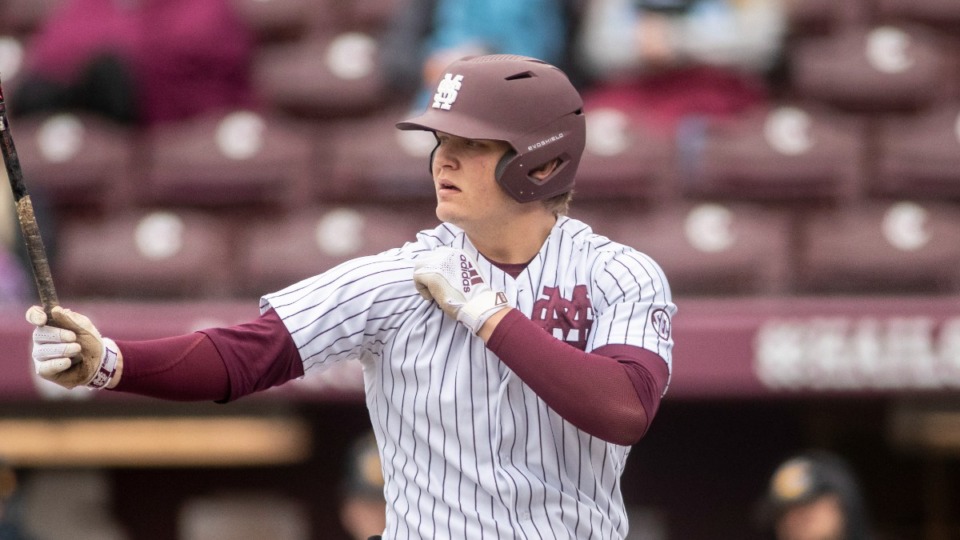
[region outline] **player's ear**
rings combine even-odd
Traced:
[[[554,159],[533,171],[531,172],[531,176],[539,180],[542,180],[550,176],[556,169],[560,163],[560,158]]]

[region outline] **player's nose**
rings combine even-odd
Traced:
[[[456,168],[458,162],[455,150],[452,149],[451,145],[439,144],[434,152],[433,161],[433,166],[436,173],[444,168]]]

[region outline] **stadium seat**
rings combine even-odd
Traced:
[[[828,36],[813,36],[798,40],[788,49],[791,74],[791,89],[803,98],[819,101],[850,110],[860,111],[913,110],[947,97],[957,76],[951,66],[946,44],[940,36],[929,28],[918,25],[887,25],[883,26],[850,26]]]
[[[333,164],[329,171],[322,174],[317,187],[322,190],[318,197],[319,201],[341,201],[364,202],[387,201],[435,201],[435,194],[429,169],[430,154],[435,145],[435,140],[432,134],[422,131],[403,131],[396,129],[395,123],[409,115],[406,110],[391,109],[386,112],[369,117],[342,122],[332,133]]]
[[[672,170],[672,147],[653,134],[635,119],[617,108],[605,107],[587,111],[587,139],[584,153],[578,170],[576,190],[578,199],[656,198],[669,195],[675,186]]]
[[[661,265],[667,275],[674,295],[757,295],[782,293],[790,289],[791,228],[788,215],[758,205],[710,202],[696,203],[686,201],[667,205],[658,204],[646,207],[626,202],[620,204],[575,202],[569,214],[590,224],[595,232],[635,248],[649,255]]]
[[[901,197],[916,197],[929,199],[940,197],[960,198],[960,101],[935,107],[916,115],[886,116],[877,121],[876,135],[878,151],[876,173],[871,176],[872,188],[877,194]]]
[[[403,8],[407,1],[405,0],[353,0],[349,3],[350,7],[350,14],[353,28],[364,29],[370,31],[379,31],[385,28],[389,23],[395,11]]]
[[[231,294],[233,265],[230,240],[226,224],[209,215],[181,210],[124,211],[104,219],[86,219],[65,221],[59,230],[58,252],[51,265],[61,296],[78,297],[146,298],[215,298]]]
[[[797,274],[799,291],[813,294],[850,293],[868,294],[957,293],[960,280],[960,207],[940,203],[892,202],[870,201],[860,205],[813,211],[805,214],[798,224],[799,236]]]
[[[311,188],[315,155],[313,140],[301,125],[273,116],[264,116],[247,110],[238,110],[160,126],[148,133],[146,141],[147,177],[137,195],[143,205],[180,205],[192,207],[231,207],[245,205],[293,208],[305,204]]]
[[[865,21],[868,16],[868,10],[864,0],[847,0],[843,1],[829,0],[787,0],[783,3],[786,5],[790,32],[795,35],[827,34],[846,25],[855,24]]]
[[[727,123],[707,126],[701,137],[682,140],[679,152],[682,191],[688,196],[788,202],[812,200],[849,200],[857,198],[862,187],[862,161],[865,151],[864,124],[861,119],[819,107],[784,103],[767,110],[754,112]]]
[[[63,0],[2,0],[0,4],[0,26],[3,30],[23,34],[29,34],[36,30],[49,14]]]
[[[960,22],[960,3],[955,0],[877,0],[877,8],[879,17],[890,20],[909,20],[939,27],[956,29]]]
[[[331,34],[317,33],[289,43],[264,44],[256,53],[252,68],[254,88],[274,108],[299,115],[322,118],[341,118],[365,114],[389,102],[392,94],[387,90],[379,58],[378,43],[373,35],[356,30]]]
[[[10,126],[25,179],[31,192],[42,193],[51,207],[70,212],[100,211],[104,208],[128,205],[132,201],[134,186],[141,181],[135,165],[137,137],[133,131],[95,116],[84,114],[61,113],[10,119]]]
[[[332,2],[325,0],[231,0],[237,12],[253,31],[260,42],[264,43],[295,40],[303,37],[315,27],[329,26],[336,27],[340,22]]]
[[[432,205],[398,205],[385,203],[356,206],[318,206],[304,211],[246,222],[242,237],[238,276],[242,293],[258,295],[273,291],[320,273],[346,260],[387,250],[414,240],[418,231],[434,227],[439,223],[434,215]]]

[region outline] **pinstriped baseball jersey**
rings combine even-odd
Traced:
[[[598,235],[580,221],[561,216],[537,256],[515,280],[477,253],[461,229],[448,224],[418,234],[416,241],[381,254],[355,259],[261,299],[261,309],[275,308],[298,346],[307,375],[339,360],[358,359],[363,367],[366,402],[381,451],[387,506],[386,539],[429,538],[520,538],[599,539],[624,538],[628,524],[619,482],[630,449],[588,435],[559,417],[487,348],[482,340],[418,295],[412,278],[415,258],[442,244],[462,249],[473,255],[492,288],[505,292],[511,304],[559,338],[589,351],[608,344],[629,344],[654,351],[670,365],[672,344],[668,323],[676,311],[666,279],[658,265],[643,254]]]

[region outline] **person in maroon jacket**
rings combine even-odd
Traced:
[[[63,0],[30,38],[21,81],[11,94],[10,111],[20,116],[69,110],[95,113],[124,124],[153,125],[157,123],[191,118],[213,110],[256,105],[249,74],[255,37],[228,0]]]

